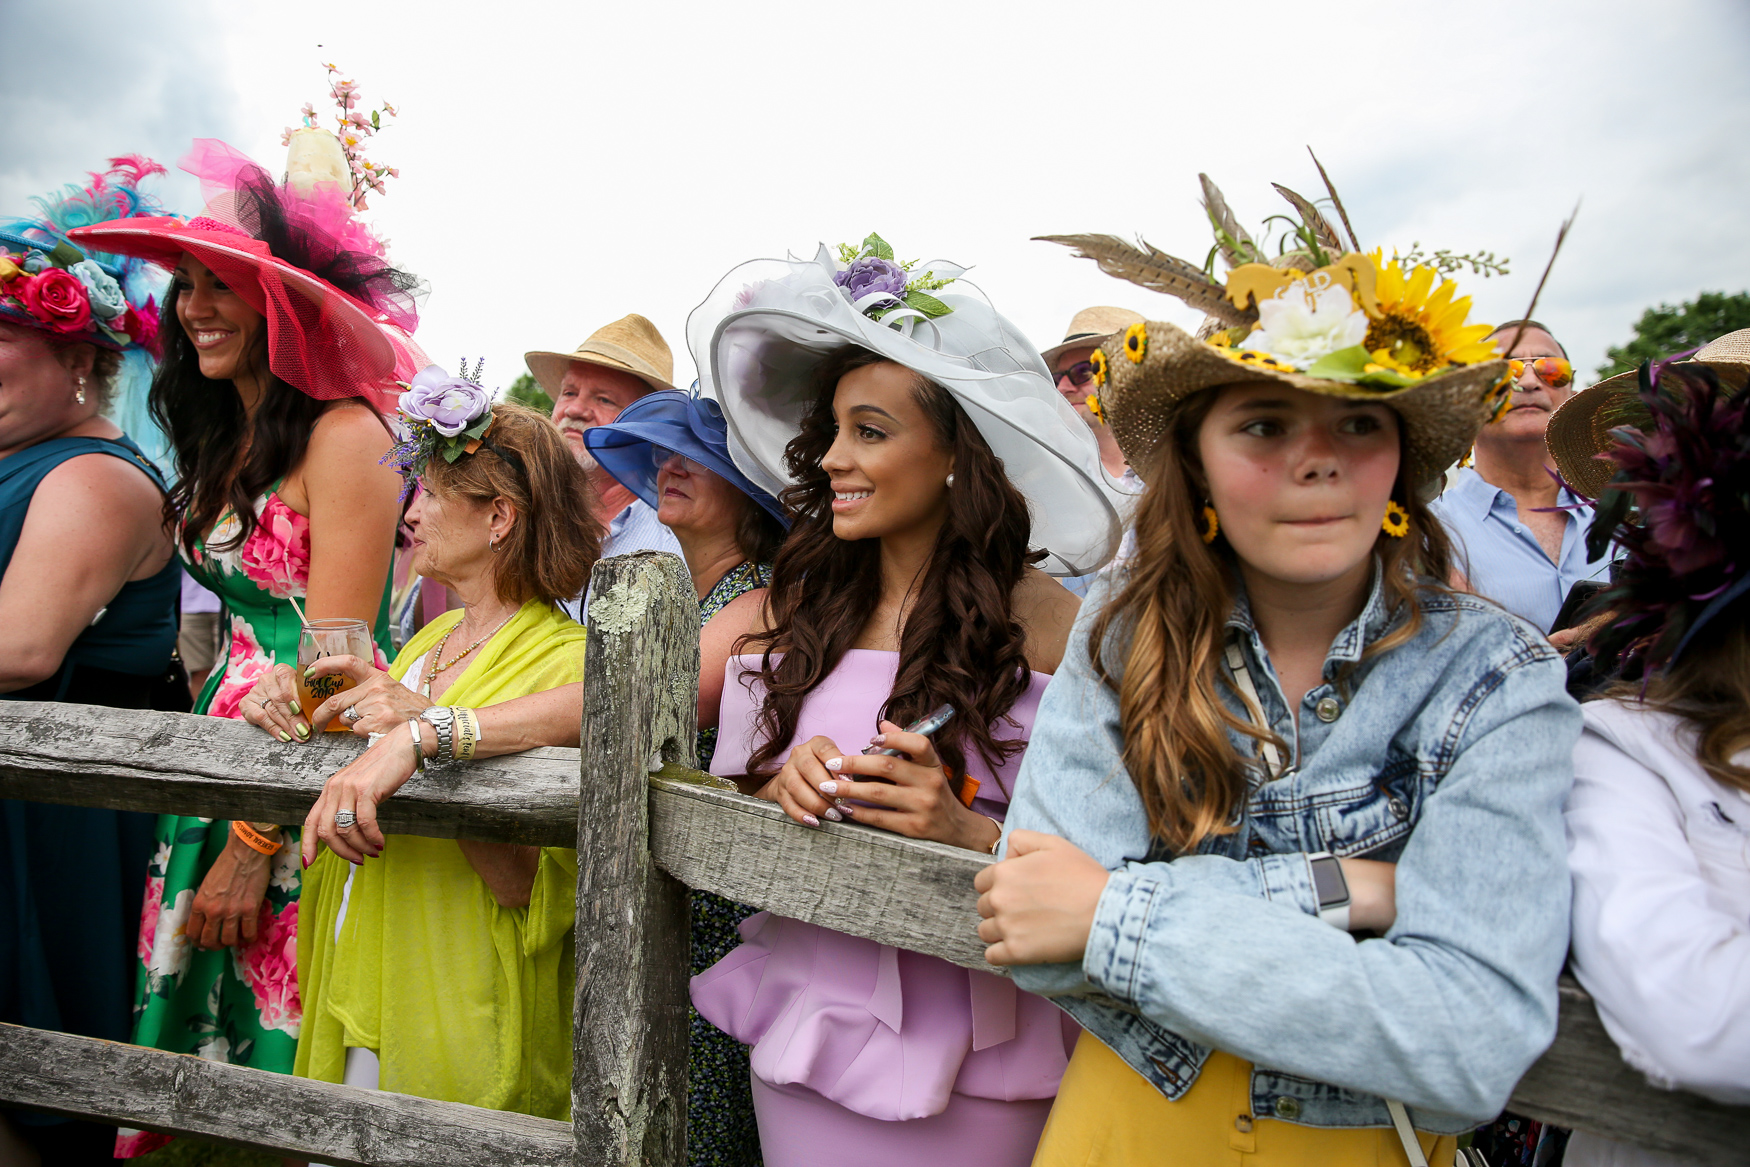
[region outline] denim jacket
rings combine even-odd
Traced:
[[[1567,948],[1569,891],[1562,817],[1582,717],[1565,690],[1562,660],[1534,627],[1477,596],[1422,592],[1423,624],[1412,640],[1362,662],[1363,649],[1395,627],[1377,571],[1362,614],[1333,640],[1320,684],[1304,696],[1297,729],[1242,597],[1229,621],[1272,727],[1298,754],[1278,779],[1258,771],[1234,829],[1175,859],[1150,835],[1143,803],[1123,765],[1118,697],[1091,672],[1088,626],[1121,581],[1102,579],[1091,589],[1033,728],[1006,826],[1066,837],[1111,871],[1081,964],[1017,966],[1018,987],[1049,996],[1171,1100],[1188,1092],[1213,1046],[1252,1062],[1251,1114],[1322,1127],[1388,1126],[1387,1097],[1406,1103],[1418,1129],[1456,1134],[1498,1114],[1518,1080],[1554,1038],[1558,977]],[[1356,938],[1320,921],[1307,855],[1322,852],[1396,862],[1396,922],[1382,938]],[[1243,721],[1246,707],[1228,685],[1224,699]],[[1235,734],[1240,757],[1255,757],[1255,743]],[[1339,668],[1361,662],[1339,688]]]

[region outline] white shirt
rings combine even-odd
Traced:
[[[635,499],[611,520],[602,540],[600,558],[604,559],[643,550],[668,552],[684,559],[684,554],[674,533],[657,519],[655,509],[639,499]],[[561,601],[560,607],[577,622],[585,624],[589,595],[587,588],[584,594],[569,601]]]
[[[1602,1022],[1627,1061],[1658,1087],[1686,1089],[1728,1104],[1750,1104],[1750,794],[1714,780],[1695,760],[1695,733],[1683,719],[1612,699],[1584,705],[1585,730],[1575,752],[1576,780],[1565,811],[1574,894],[1571,962],[1579,982],[1595,997]],[[1647,1165],[1678,1162],[1651,1151],[1576,1132],[1565,1160],[1576,1167]]]

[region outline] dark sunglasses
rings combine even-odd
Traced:
[[[1059,382],[1067,377],[1076,388],[1084,388],[1092,383],[1094,374],[1093,366],[1090,361],[1080,361],[1059,372],[1054,375],[1054,382]]]

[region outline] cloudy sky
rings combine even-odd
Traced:
[[[146,152],[173,166],[193,137],[221,137],[280,171],[279,134],[306,100],[326,111],[325,60],[401,111],[368,152],[402,174],[368,212],[398,261],[431,283],[419,339],[439,363],[485,354],[488,382],[509,382],[528,348],[569,348],[595,328],[632,310],[651,316],[676,348],[678,382],[693,376],[682,332],[687,313],[736,262],[882,233],[904,257],[951,258],[1043,348],[1058,339],[1076,308],[1110,302],[1183,323],[1193,318],[1178,302],[1113,280],[1033,234],[1091,231],[1136,235],[1199,262],[1210,244],[1195,177],[1207,170],[1249,224],[1284,209],[1268,182],[1317,193],[1308,143],[1330,170],[1365,246],[1486,249],[1513,260],[1508,278],[1464,280],[1483,321],[1522,313],[1561,219],[1581,200],[1579,221],[1538,308],[1587,374],[1649,304],[1750,287],[1750,71],[1750,7],[1737,0],[1420,3],[1197,4],[938,0],[930,4],[738,3],[352,3],[342,6],[163,0],[107,10],[101,23],[77,4],[0,5],[0,43],[41,49],[12,54],[2,75],[0,213],[123,152]],[[158,188],[178,210],[198,210],[194,180],[175,174]]]

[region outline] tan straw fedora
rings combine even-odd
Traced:
[[[1573,396],[1550,417],[1546,430],[1546,445],[1564,480],[1579,493],[1594,500],[1602,494],[1615,473],[1614,465],[1598,456],[1612,447],[1611,430],[1618,427],[1643,428],[1651,418],[1640,396],[1639,368],[1605,379]],[[1715,370],[1728,396],[1743,390],[1750,378],[1750,328],[1726,334],[1698,350],[1685,364],[1700,364]]]
[[[1075,314],[1061,343],[1046,350],[1041,354],[1048,368],[1055,368],[1056,359],[1066,351],[1077,348],[1094,348],[1123,331],[1131,325],[1143,322],[1144,318],[1140,313],[1118,307],[1098,306],[1083,309]]]
[[[1425,490],[1470,448],[1476,434],[1496,409],[1495,388],[1506,372],[1505,362],[1496,360],[1456,367],[1407,387],[1379,388],[1282,371],[1244,358],[1254,355],[1230,356],[1168,322],[1151,321],[1133,326],[1101,347],[1102,360],[1095,360],[1101,410],[1127,460],[1134,467],[1147,467],[1159,442],[1170,435],[1180,406],[1198,391],[1219,386],[1254,383],[1275,383],[1325,396],[1379,402],[1391,407],[1404,424],[1407,481]]]
[[[674,390],[672,352],[655,325],[644,316],[633,313],[599,329],[572,352],[533,351],[525,354],[525,361],[530,371],[549,396],[558,399],[561,380],[572,362],[583,362],[629,373],[644,381],[653,390]]]

